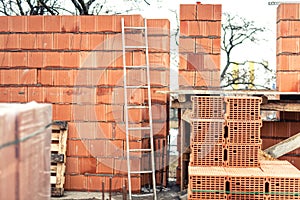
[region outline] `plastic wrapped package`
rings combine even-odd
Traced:
[[[52,121],[52,108],[50,104],[38,104],[34,102],[24,104],[0,104],[0,199],[4,199],[35,200],[45,200],[50,199],[50,159],[51,137],[51,132],[50,125]]]

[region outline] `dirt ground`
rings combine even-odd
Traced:
[[[81,192],[65,191],[63,197],[58,197],[56,198],[52,197],[51,200],[102,200],[102,193],[100,192]],[[161,200],[178,200],[182,199],[182,200],[186,199],[186,195],[182,194],[179,190],[179,188],[174,182],[170,182],[168,188],[159,189],[157,195],[158,193],[158,199]],[[112,200],[123,200],[123,198],[122,194],[118,193],[113,193],[112,196]],[[148,200],[150,200],[153,198],[149,197],[148,198],[143,197],[138,199]],[[105,195],[105,200],[109,200],[109,195],[107,192]]]

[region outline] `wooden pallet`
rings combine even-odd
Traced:
[[[64,196],[63,195],[64,191],[65,175],[66,162],[66,158],[67,132],[68,132],[67,127],[67,123],[65,122],[54,122],[52,126],[51,145],[51,176],[50,180],[51,186],[51,196],[56,197]]]

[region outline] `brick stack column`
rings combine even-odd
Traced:
[[[221,5],[203,4],[199,3],[195,5],[191,4],[186,4],[180,5],[180,28],[179,51],[179,87],[184,89],[185,88],[216,88],[220,87],[220,55],[221,47],[220,49],[221,31],[221,17],[222,13],[221,9]]]

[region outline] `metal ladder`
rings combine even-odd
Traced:
[[[122,40],[123,62],[123,67],[124,75],[123,73],[124,81],[124,115],[125,119],[126,139],[126,152],[127,158],[128,180],[129,200],[132,200],[133,197],[142,197],[153,196],[153,200],[157,200],[156,187],[155,169],[154,146],[153,134],[152,117],[151,99],[150,82],[150,76],[148,48],[147,24],[147,20],[145,18],[143,27],[131,27],[125,26],[124,18],[121,19],[122,29]],[[132,190],[131,175],[141,175],[146,174],[152,175],[152,186],[153,188],[151,192],[140,194],[132,194]],[[131,153],[135,152],[140,152],[141,154],[146,152],[150,153],[150,161],[151,163],[150,168],[152,169],[141,171],[132,171],[130,162],[131,154]],[[129,135],[134,131],[149,131],[150,144],[150,148],[144,149],[131,149],[129,144],[130,140]],[[128,109],[142,109],[146,111],[148,110],[149,123],[149,127],[131,127],[129,122],[129,116]],[[128,89],[139,89],[141,88],[147,89],[148,101],[148,105],[136,105],[128,104]],[[145,50],[145,66],[126,66],[126,54],[127,50],[133,50],[136,49],[141,49]],[[128,73],[126,71],[130,69],[139,69],[146,70],[146,85],[127,85],[127,79]],[[125,40],[126,30],[136,31],[144,32],[144,45],[134,46],[127,46]]]

